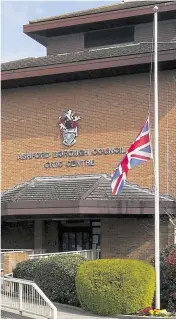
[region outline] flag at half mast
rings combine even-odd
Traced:
[[[127,152],[122,160],[116,169],[113,175],[111,183],[112,193],[113,195],[117,195],[121,193],[122,190],[126,180],[129,169],[133,169],[132,168],[153,158],[151,144],[150,140],[149,123],[149,115],[143,126],[141,130],[134,141],[129,148]]]

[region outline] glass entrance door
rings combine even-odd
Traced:
[[[90,249],[91,246],[90,237],[91,239],[89,230],[83,229],[85,230],[76,230],[72,228],[71,230],[67,229],[63,230],[62,237],[62,251],[73,251],[82,250],[86,250]]]

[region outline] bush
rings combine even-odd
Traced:
[[[21,262],[17,264],[15,269],[13,271],[13,277],[23,279],[34,281],[34,276],[36,267],[39,260],[40,259],[31,259],[33,260],[29,260]]]
[[[25,279],[32,280],[38,285],[51,301],[67,304],[70,304],[75,306],[79,306],[79,301],[77,297],[75,283],[75,279],[78,266],[86,260],[86,259],[78,255],[64,255],[60,256],[56,256],[44,259],[30,260],[19,263],[13,271],[14,277],[19,278]]]
[[[101,259],[103,260],[89,261],[79,266],[76,278],[76,287],[79,300],[82,307],[83,308],[96,314],[105,315],[130,314],[135,313],[141,309],[151,305],[153,299],[155,283],[155,272],[153,266],[143,261],[119,259]]]
[[[161,274],[161,303],[162,307],[166,307],[170,312],[176,312],[176,244],[170,246],[167,246],[165,249],[161,250],[160,257],[161,264],[160,268]]]

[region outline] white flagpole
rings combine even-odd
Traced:
[[[160,309],[160,246],[159,241],[160,243],[159,228],[160,219],[159,212],[159,154],[158,121],[158,8],[156,5],[154,8],[154,39],[155,37],[154,46],[154,107],[155,121],[154,119],[155,128],[154,126],[155,132],[155,157],[154,155],[155,177],[155,262],[156,282],[156,294],[155,307],[156,309]]]

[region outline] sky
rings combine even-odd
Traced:
[[[108,1],[59,1],[13,1],[1,0],[1,62],[6,62],[29,57],[37,57],[46,55],[46,51],[45,47],[35,41],[28,36],[23,33],[23,25],[28,23],[29,20],[33,20],[72,12],[112,4],[116,3],[120,0]]]

